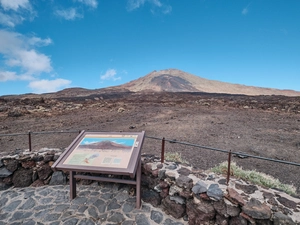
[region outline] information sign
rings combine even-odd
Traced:
[[[143,144],[144,136],[145,132],[88,132],[82,131],[72,143],[53,165],[52,168],[55,170],[63,170],[70,171],[70,195],[72,200],[76,195],[76,182],[75,178],[88,179],[102,181],[136,184],[137,188],[137,207],[139,206],[138,201],[140,202],[140,185],[141,167],[140,163],[141,148]],[[89,176],[76,174],[76,172],[86,172],[102,174],[123,175],[127,175],[136,180],[128,180],[94,176]]]

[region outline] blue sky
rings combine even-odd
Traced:
[[[128,146],[133,146],[134,142],[135,142],[135,138],[89,138],[85,137],[81,142],[80,144],[86,145],[89,144],[105,141],[110,141],[114,142],[118,144],[122,144]]]
[[[176,68],[209,79],[254,86],[296,90],[300,91],[300,0],[254,0],[250,1],[242,0],[94,0],[0,0],[0,95],[51,92],[70,87],[79,87],[94,89],[122,84],[143,76],[154,70]]]

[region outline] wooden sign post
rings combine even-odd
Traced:
[[[57,170],[64,170],[70,172],[70,198],[73,199],[76,197],[76,178],[99,181],[132,184],[136,185],[136,208],[140,208],[141,204],[141,149],[143,144],[145,132],[88,132],[82,131],[66,150],[52,166],[52,169]],[[131,177],[128,180],[97,176],[92,176],[76,174],[76,172],[84,172],[101,174],[120,175],[125,175]]]

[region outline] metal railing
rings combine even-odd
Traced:
[[[145,136],[146,138],[161,141],[161,163],[164,163],[165,157],[165,142],[167,141],[171,143],[181,144],[182,145],[194,147],[208,150],[212,151],[225,153],[228,154],[228,159],[227,180],[227,185],[230,179],[230,167],[232,154],[234,155],[252,158],[279,163],[283,164],[296,166],[300,167],[300,163],[292,162],[283,160],[279,160],[271,158],[253,155],[241,152],[234,152],[230,150],[226,150],[222,149],[199,145],[200,144],[195,144],[191,143],[178,141],[173,139],[166,139],[165,137],[161,138],[150,136]],[[65,131],[61,130],[63,131],[50,131],[34,132],[30,131],[22,133],[4,134],[0,134],[0,137],[9,136],[15,136],[28,135],[28,141],[29,151],[32,151],[32,138],[31,140],[32,135],[37,134],[46,134],[67,133],[79,133],[82,131],[80,130],[75,130]]]

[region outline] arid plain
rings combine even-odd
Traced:
[[[74,88],[51,94],[38,95],[0,96],[0,134],[21,133],[47,131],[77,131],[82,130],[105,131],[145,131],[147,136],[187,142],[235,152],[243,152],[253,155],[300,163],[300,97],[295,96],[271,95],[246,95],[206,93],[197,91],[188,92],[150,91],[133,91],[123,86],[115,88],[92,90],[79,89]],[[260,171],[278,178],[282,182],[295,185],[300,193],[300,167],[287,165],[250,158],[233,157],[233,161],[244,168]],[[195,167],[202,169],[208,169],[228,159],[226,154],[199,148],[187,146],[166,141],[166,152],[179,152],[183,158]],[[32,146],[35,150],[45,147],[66,148],[72,141],[78,133],[63,133],[59,134],[32,134]],[[19,149],[28,149],[28,136],[23,134],[18,136],[0,136],[0,154],[12,153]],[[162,141],[146,138],[142,152],[160,155]],[[168,87],[181,87],[177,78],[175,86],[172,82],[167,83]],[[166,81],[155,81],[166,85]]]

